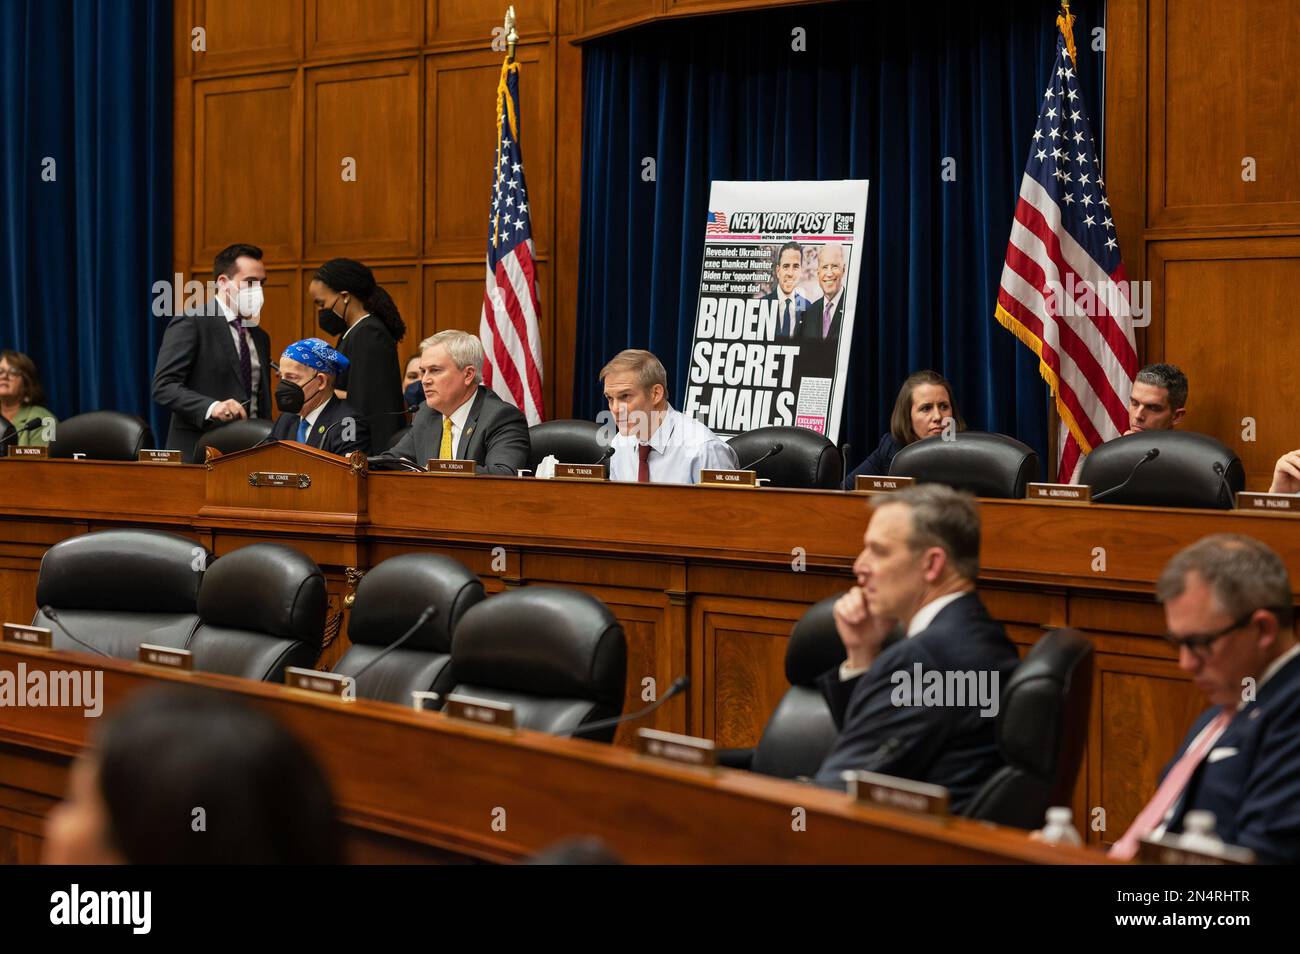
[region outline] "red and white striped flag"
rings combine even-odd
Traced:
[[[1072,15],[1057,20],[1060,31],[1051,85],[1046,90],[1016,208],[995,313],[998,321],[1038,354],[1040,372],[1049,383],[1061,421],[1057,480],[1075,483],[1084,456],[1101,443],[1122,435],[1128,426],[1128,400],[1138,367],[1128,284],[1083,100],[1076,81]]]
[[[542,364],[539,321],[540,310],[523,163],[518,139],[519,129],[518,63],[508,56],[502,68],[497,95],[497,144],[494,160],[490,226],[486,264],[486,285],[481,314],[479,335],[487,355],[482,374],[484,384],[523,412],[530,426],[545,419],[542,390]]]

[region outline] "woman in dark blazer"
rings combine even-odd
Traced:
[[[922,370],[914,373],[905,380],[898,394],[891,417],[890,430],[883,435],[876,449],[847,476],[844,486],[845,490],[854,490],[857,475],[888,475],[892,461],[897,452],[909,444],[924,438],[941,434],[946,418],[952,418],[958,431],[965,430],[966,426],[957,408],[950,383],[941,375],[931,370]]]
[[[403,416],[402,372],[396,347],[405,335],[406,327],[391,297],[375,280],[371,269],[356,260],[338,258],[325,262],[317,271],[308,289],[317,308],[320,327],[329,335],[339,335],[335,348],[348,359],[349,367],[336,382],[337,394],[366,418],[370,431],[372,447],[378,451],[386,447],[391,436],[406,423]]]

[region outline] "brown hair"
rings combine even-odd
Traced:
[[[890,431],[896,442],[901,446],[906,446],[918,440],[913,429],[911,417],[913,390],[922,385],[934,385],[943,387],[947,392],[957,430],[963,432],[967,427],[957,405],[953,388],[947,379],[934,370],[922,370],[913,373],[904,381],[899,391],[890,420]]]
[[[21,405],[43,404],[44,394],[39,378],[37,367],[30,357],[23,353],[12,350],[6,349],[0,352],[0,359],[8,363],[10,367],[18,372],[23,383]]]
[[[887,506],[904,505],[910,509],[911,527],[909,546],[915,554],[935,545],[944,550],[949,564],[958,575],[971,582],[978,578],[981,531],[978,503],[972,494],[936,483],[914,485],[900,492],[880,495],[874,505],[875,511]]]

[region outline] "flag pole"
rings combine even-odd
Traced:
[[[504,27],[507,46],[507,63],[513,63],[515,59],[515,51],[519,36],[515,28],[515,11],[513,5],[507,8],[504,20]]]

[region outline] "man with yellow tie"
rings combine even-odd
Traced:
[[[425,405],[416,413],[410,430],[390,450],[375,459],[400,458],[423,467],[429,459],[475,460],[479,473],[513,476],[527,465],[530,449],[528,429],[523,413],[480,384],[484,353],[480,339],[460,330],[444,330],[420,342],[420,373]]]

